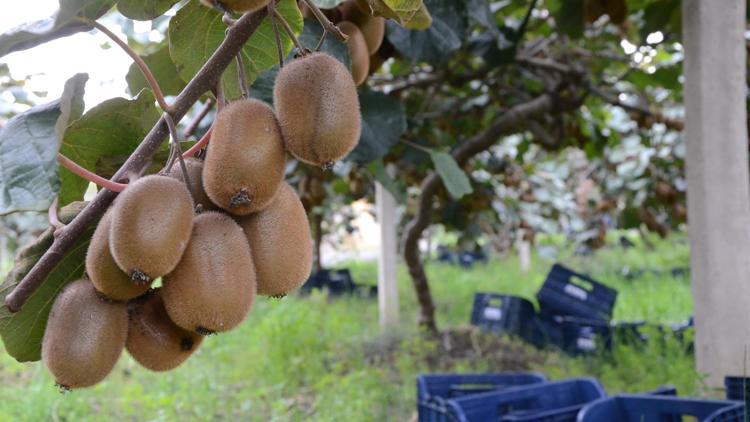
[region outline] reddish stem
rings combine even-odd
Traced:
[[[58,162],[65,168],[84,179],[88,181],[96,184],[99,186],[114,192],[122,192],[127,186],[127,184],[123,184],[108,180],[80,166],[62,154],[58,153]]]
[[[212,129],[211,127],[195,145],[194,145],[183,154],[183,158],[188,158],[193,156],[200,150],[206,146],[210,142]]]

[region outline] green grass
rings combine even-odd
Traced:
[[[611,355],[573,359],[554,352],[537,352],[516,342],[500,341],[490,336],[478,336],[478,354],[451,355],[416,330],[416,299],[403,267],[399,273],[401,329],[381,336],[378,329],[377,302],[360,299],[329,300],[323,295],[258,300],[248,320],[238,330],[209,338],[191,359],[179,369],[168,373],[151,373],[141,368],[125,354],[107,380],[91,389],[60,395],[41,363],[23,364],[0,352],[0,421],[21,420],[316,420],[407,420],[415,413],[414,384],[416,374],[433,371],[497,371],[521,367],[543,372],[554,379],[576,376],[594,376],[601,380],[610,393],[644,391],[666,383],[677,386],[681,394],[703,395],[702,383],[693,368],[692,358],[678,343],[653,341],[645,348],[618,346]],[[688,250],[681,237],[658,242],[655,251],[639,247],[624,252],[618,248],[604,250],[591,257],[576,257],[564,251],[559,260],[594,276],[619,290],[614,319],[672,323],[684,320],[691,312],[690,286],[687,279],[674,279],[667,274],[650,274],[630,282],[616,274],[623,265],[660,269],[688,266]],[[426,266],[438,308],[438,324],[443,328],[467,326],[474,291],[515,294],[532,299],[552,263],[535,258],[533,267],[527,275],[521,272],[515,259],[496,260],[468,271],[434,262]],[[350,263],[355,281],[375,284],[375,263]]]

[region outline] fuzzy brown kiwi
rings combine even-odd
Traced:
[[[109,374],[116,363],[125,345],[128,323],[127,309],[124,303],[107,302],[99,296],[89,280],[77,280],[66,286],[56,299],[49,316],[42,343],[42,360],[54,377],[57,384],[64,389],[72,389],[88,387],[100,382]]]
[[[352,72],[352,76],[357,87],[366,81],[369,72],[370,60],[367,44],[364,37],[358,26],[348,21],[344,21],[337,24],[338,28],[349,37],[347,42],[349,54],[351,60]]]
[[[191,235],[193,220],[193,203],[190,193],[184,183],[166,176],[150,175],[133,182],[122,192],[113,206],[110,233],[110,250],[119,267],[129,275],[135,282],[145,284],[170,272],[178,263]]]
[[[120,301],[132,299],[145,293],[149,288],[149,283],[136,283],[124,272],[120,268],[115,261],[111,253],[109,244],[112,215],[112,209],[106,212],[97,225],[87,251],[85,260],[86,272],[90,280],[98,292],[110,299]]]
[[[325,53],[314,53],[289,62],[278,73],[274,88],[274,103],[287,150],[299,160],[326,168],[345,156],[355,147],[359,139],[361,128],[361,118],[360,107],[355,84],[346,67],[336,59]]]
[[[238,12],[253,12],[267,6],[270,2],[270,0],[200,0],[202,4],[212,8],[217,6],[217,4],[222,8],[226,10]]]
[[[260,212],[240,219],[240,223],[246,235],[251,250],[256,271],[258,294],[270,296],[286,295],[304,283],[310,275],[312,260],[312,241],[307,216],[299,197],[290,185],[283,183],[276,197],[270,206]]]
[[[131,301],[128,305],[129,326],[126,344],[126,348],[130,355],[139,363],[146,368],[153,371],[167,371],[175,368],[182,364],[201,344],[204,337],[194,332],[186,330],[178,326],[169,318],[162,299],[161,288],[157,288],[143,296]]]
[[[180,262],[174,270],[164,277],[162,292],[165,307],[170,318],[182,328],[202,334],[207,334],[226,331],[235,327],[244,320],[251,308],[256,292],[256,282],[255,271],[249,245],[241,228],[231,217],[219,212],[207,212],[198,215],[195,219],[192,236]]]
[[[203,184],[202,172],[204,165],[203,161],[195,158],[189,158],[184,161],[190,182],[190,191],[197,211],[203,211],[216,210],[217,208],[209,198],[205,191]],[[165,175],[184,182],[184,176],[181,167],[179,163],[175,163],[170,171]]]
[[[380,48],[384,39],[385,31],[385,18],[377,16],[373,16],[369,6],[366,2],[354,1],[349,1],[341,4],[340,9],[344,20],[353,22],[358,26],[362,33],[368,48],[369,54],[372,55]]]
[[[245,215],[260,210],[270,203],[284,176],[285,166],[285,157],[284,144],[278,123],[271,107],[260,101],[252,99],[246,99],[233,102],[224,108],[218,115],[214,123],[211,143],[208,150],[203,169],[203,181],[206,192],[214,204],[236,215]]]

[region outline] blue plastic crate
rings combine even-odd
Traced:
[[[428,422],[448,421],[446,401],[450,399],[483,392],[501,390],[507,388],[547,382],[543,375],[532,373],[501,373],[499,374],[441,374],[421,375],[417,377],[417,402],[419,422]]]
[[[483,331],[498,334],[514,335],[530,341],[533,339],[534,325],[536,314],[533,304],[529,301],[520,297],[488,293],[475,293],[471,317],[471,324],[478,327]]]
[[[724,381],[726,398],[730,400],[734,400],[743,401],[747,403],[750,402],[750,377],[731,376],[727,376]]]
[[[464,268],[470,268],[476,263],[487,264],[488,260],[487,255],[483,252],[463,252],[458,255],[458,264]]]
[[[538,317],[535,323],[533,339],[533,344],[540,348],[555,346],[572,355],[581,355],[611,350],[612,338],[610,325],[604,321],[567,316],[551,315],[542,312]]]
[[[377,286],[359,285],[353,282],[349,269],[322,269],[313,274],[299,290],[303,293],[309,293],[315,289],[326,290],[330,296],[352,295],[351,294],[367,297],[377,297]]]
[[[647,395],[621,395],[615,397],[599,400],[586,406],[581,410],[577,422],[650,422],[681,421],[684,416],[689,416],[700,422],[738,422],[743,421],[744,405],[739,402],[696,399]]]
[[[584,318],[610,321],[617,295],[617,291],[600,283],[585,275],[577,273],[559,264],[555,264],[550,271],[542,287],[536,295],[542,312],[558,315],[574,316]]]
[[[501,421],[506,422],[540,422],[544,421],[567,422],[574,422],[579,411],[585,404],[607,396],[600,383],[593,379],[584,378],[509,389],[504,391],[475,394],[470,396],[448,400],[448,408],[450,416],[456,421],[467,422]]]

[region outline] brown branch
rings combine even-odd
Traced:
[[[302,0],[308,7],[326,32],[331,32],[341,43],[346,43],[349,37],[345,34],[327,18],[314,2],[310,0]]]
[[[193,135],[200,125],[203,120],[214,106],[215,102],[213,98],[209,98],[205,103],[203,107],[189,125],[188,125],[183,133],[183,138],[189,138]]]
[[[431,172],[422,182],[418,211],[412,220],[407,224],[404,237],[403,253],[417,296],[420,306],[420,325],[436,333],[437,327],[434,314],[435,308],[427,278],[420,256],[418,244],[424,230],[429,226],[432,212],[433,199],[442,185],[442,179],[435,172]],[[529,101],[515,106],[505,112],[486,130],[463,143],[453,151],[452,155],[460,167],[464,165],[470,158],[494,145],[500,137],[521,131],[530,117],[549,111],[553,108],[554,104],[553,98],[548,94],[544,94]]]
[[[37,290],[47,276],[71,249],[87,228],[103,214],[117,194],[103,188],[97,195],[59,234],[50,247],[18,285],[5,299],[5,303],[10,312],[16,312],[21,309],[26,300]],[[225,39],[201,69],[180,94],[172,105],[172,116],[178,122],[205,92],[215,87],[224,71],[267,15],[266,9],[254,13],[243,15],[228,32]],[[113,177],[113,180],[121,180],[131,173],[140,173],[150,161],[168,134],[168,129],[165,119],[161,118],[133,153]]]
[[[594,86],[589,86],[588,89],[591,94],[614,106],[619,107],[629,112],[633,112],[641,115],[653,117],[655,123],[661,123],[671,130],[680,131],[684,130],[684,121],[668,117],[662,113],[640,105],[626,103],[620,100],[617,94],[610,94]]]

